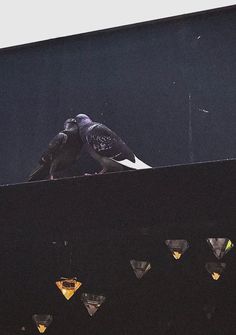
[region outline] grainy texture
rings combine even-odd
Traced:
[[[159,334],[192,335],[233,334],[236,328],[235,291],[236,270],[235,265],[235,247],[221,260],[227,264],[221,278],[217,282],[212,280],[205,268],[205,263],[217,261],[206,241],[207,237],[228,237],[236,244],[236,211],[235,207],[236,189],[236,160],[212,163],[116,173],[52,181],[38,182],[0,187],[1,202],[0,206],[1,230],[0,238],[1,252],[0,299],[1,308],[0,319],[1,334],[13,335],[38,333],[30,317],[34,314],[52,314],[54,319],[46,333],[52,335],[75,334],[92,335],[154,335]],[[76,275],[83,285],[68,303],[55,285],[55,281],[61,276]],[[80,300],[82,292],[106,295],[106,300],[92,319]],[[173,258],[164,241],[178,238],[188,240],[190,247],[178,262]],[[152,268],[140,281],[136,278],[129,263],[131,259],[151,261]],[[204,306],[213,305],[216,310],[211,320],[207,319],[204,310],[215,310]],[[26,332],[19,331],[22,326],[26,326]],[[62,241],[68,241],[65,247]]]
[[[24,181],[52,137],[61,130],[65,119],[81,113],[89,114],[92,119],[105,124],[120,136],[140,159],[152,166],[160,166],[235,157],[236,139],[236,93],[236,44],[236,7],[182,17],[169,20],[161,20],[129,27],[64,38],[6,50],[0,51],[0,113],[1,117],[0,168],[0,183],[11,183]],[[99,170],[90,159],[86,158],[67,174],[70,175]]]

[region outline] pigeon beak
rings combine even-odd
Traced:
[[[64,127],[66,131],[67,130],[70,130],[73,126],[72,127],[71,123],[66,123]]]

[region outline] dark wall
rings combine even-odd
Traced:
[[[153,22],[117,29],[59,39],[16,48],[7,49],[0,52],[0,92],[1,138],[0,183],[10,183],[24,181],[31,170],[35,167],[42,151],[46,148],[49,141],[63,126],[64,120],[79,113],[87,113],[95,120],[106,124],[121,136],[140,158],[152,166],[158,166],[235,157],[236,96],[235,92],[236,82],[236,7],[229,8],[212,12]],[[67,174],[78,174],[98,168],[87,158]]]
[[[235,259],[236,255],[236,209],[235,205],[236,191],[236,160],[225,161],[129,172],[66,179],[0,187],[1,204],[0,208],[1,228],[0,241],[1,251],[0,300],[1,309],[0,318],[0,335],[39,335],[32,320],[32,314],[53,314],[53,322],[44,334],[51,335],[158,335],[235,335],[236,323],[236,291],[235,287],[236,277]],[[66,301],[54,283],[61,277],[76,276],[83,284],[70,301]],[[234,247],[225,257],[218,261],[205,240],[210,237],[226,237],[232,240]],[[106,301],[91,319],[81,301],[81,294],[86,292],[105,295]],[[190,248],[177,262],[172,256],[165,243],[165,239],[187,239]],[[130,259],[149,260],[152,268],[139,282],[130,267]],[[204,267],[207,262],[224,262],[226,266],[219,281],[214,281]],[[216,308],[211,320],[206,317],[203,309],[208,306]],[[68,241],[67,247],[62,241]],[[25,331],[21,330],[24,325]]]

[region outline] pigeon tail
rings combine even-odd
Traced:
[[[48,178],[49,174],[50,165],[44,166],[46,165],[40,165],[34,170],[33,170],[28,179],[28,181],[34,181],[43,180]]]
[[[129,159],[125,159],[121,161],[116,161],[115,159],[111,159],[114,161],[122,165],[132,169],[139,170],[144,169],[148,169],[152,168],[152,167],[143,162],[135,156],[135,162],[130,161]]]

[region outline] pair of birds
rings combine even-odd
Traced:
[[[127,145],[121,139],[117,134],[104,125],[93,121],[86,114],[78,114],[75,118],[67,119],[64,125],[64,130],[58,133],[49,144],[47,151],[43,153],[39,162],[39,166],[32,172],[27,181],[33,181],[45,179],[54,179],[55,175],[58,171],[63,170],[70,167],[80,156],[82,148],[83,148],[96,160],[101,164],[102,168],[100,174],[113,171],[121,171],[125,168],[140,170],[141,169],[152,168],[140,160],[139,160]]]

